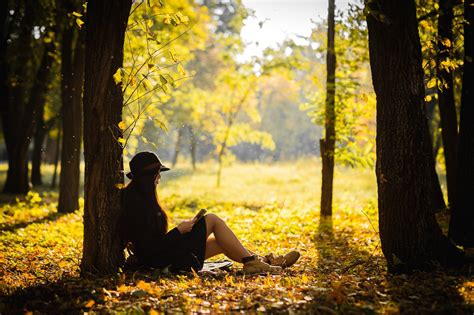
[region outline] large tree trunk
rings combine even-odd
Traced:
[[[464,25],[464,48],[465,54],[463,72],[463,81],[461,101],[460,130],[459,136],[457,188],[455,201],[452,210],[449,231],[449,235],[456,243],[465,247],[474,247],[474,208],[472,198],[474,191],[474,88],[472,82],[474,82],[474,69],[473,65],[474,53],[474,0],[466,0],[464,3],[464,15],[466,21]]]
[[[379,224],[382,250],[387,261],[389,271],[393,272],[402,270],[427,267],[431,261],[438,261],[444,264],[462,263],[463,255],[442,233],[435,219],[434,209],[432,175],[434,162],[427,120],[425,114],[423,101],[424,97],[423,74],[421,62],[421,48],[417,25],[414,0],[383,0],[369,3],[368,21],[370,61],[374,88],[377,98],[377,155],[376,170],[378,190]]]
[[[7,27],[8,23],[9,8],[8,7],[8,1],[1,1],[0,4],[0,114],[3,118],[7,111],[7,106],[9,97],[8,94],[9,91],[8,86],[8,72],[7,49],[7,42],[9,35],[9,31]]]
[[[332,215],[333,184],[334,166],[335,134],[335,76],[336,60],[334,39],[335,37],[335,0],[329,0],[328,15],[328,26],[327,41],[328,45],[327,50],[327,72],[326,95],[325,120],[325,139],[320,139],[320,149],[322,161],[322,179],[321,202],[321,216],[328,216]]]
[[[82,95],[84,76],[84,38],[85,40],[84,31],[79,31],[73,55],[72,46],[75,26],[65,30],[63,37],[62,46],[62,107],[63,135],[61,159],[60,188],[58,206],[58,212],[66,213],[76,211],[79,207],[78,201],[79,197],[80,173],[80,155],[82,128]]]
[[[3,48],[5,56],[4,63],[10,57],[7,63],[2,65],[6,81],[4,94],[0,94],[2,106],[2,123],[3,133],[8,154],[8,165],[7,178],[3,189],[3,193],[26,194],[29,189],[28,176],[28,162],[26,158],[26,153],[22,154],[28,148],[29,140],[23,137],[32,121],[31,117],[25,117],[26,112],[31,113],[32,110],[26,108],[25,99],[25,92],[28,78],[24,74],[24,68],[32,58],[33,54],[33,50],[31,46],[32,34],[32,19],[34,14],[31,1],[27,1],[25,7],[24,15],[19,23],[21,23],[21,28],[15,42],[18,51],[13,55],[9,56],[8,47],[6,40]],[[15,85],[11,84],[11,80],[15,80]],[[4,5],[8,5],[8,1],[4,1]]]
[[[438,43],[437,73],[438,79],[442,85],[442,89],[438,89],[438,100],[440,112],[441,131],[443,142],[445,160],[448,197],[448,205],[452,205],[455,197],[457,157],[457,142],[458,138],[457,123],[457,116],[454,98],[454,85],[452,73],[443,67],[442,63],[450,58],[450,51],[453,44],[453,34],[452,30],[453,12],[453,0],[440,0],[440,13],[438,21],[438,34],[439,38]]]
[[[123,182],[123,161],[122,156],[123,150],[117,139],[122,136],[122,131],[117,126],[122,119],[123,98],[121,89],[121,85],[116,85],[113,79],[113,75],[123,64],[123,53],[124,37],[132,0],[92,0],[88,2],[86,24],[86,51],[84,96],[83,100],[84,110],[84,135],[85,181],[84,234],[83,252],[81,271],[83,276],[92,273],[106,273],[115,272],[123,262],[124,256],[122,245],[118,229],[118,221],[122,208],[120,197],[120,192],[116,185]]]

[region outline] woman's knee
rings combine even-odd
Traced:
[[[213,213],[209,213],[204,216],[204,217],[206,221],[206,224],[210,226],[216,226],[214,225],[221,223],[219,222],[223,222],[223,220],[215,214]]]

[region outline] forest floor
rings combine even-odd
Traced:
[[[474,279],[471,265],[460,271],[449,271],[434,267],[434,271],[397,275],[388,275],[377,232],[376,189],[374,171],[368,170],[337,168],[335,180],[335,207],[332,219],[319,220],[320,168],[315,160],[268,165],[256,164],[235,164],[224,169],[221,188],[215,188],[215,164],[199,165],[195,172],[185,165],[163,175],[159,194],[174,223],[189,218],[202,206],[224,218],[248,248],[262,254],[270,252],[281,254],[293,249],[299,250],[302,256],[296,264],[277,275],[242,275],[238,264],[234,264],[230,272],[211,274],[194,273],[178,275],[167,274],[157,270],[148,272],[121,272],[113,276],[86,280],[78,278],[82,246],[82,208],[73,214],[61,215],[55,211],[57,194],[44,189],[30,194],[26,199],[3,200],[0,206],[0,313],[124,313],[141,314],[174,313],[212,313],[245,312],[346,314],[375,313],[439,313],[470,314],[474,313]],[[438,219],[446,227],[447,215],[441,213]]]

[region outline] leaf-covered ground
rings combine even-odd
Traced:
[[[388,275],[377,234],[376,189],[372,171],[340,169],[336,172],[335,195],[335,211],[332,220],[319,221],[318,211],[320,169],[314,160],[274,165],[238,164],[224,169],[222,187],[215,189],[215,165],[201,165],[196,173],[184,166],[164,175],[160,195],[174,222],[191,217],[199,208],[204,207],[222,217],[250,249],[262,254],[272,252],[280,254],[292,249],[298,249],[303,255],[297,264],[278,275],[243,276],[239,264],[234,264],[232,271],[215,274],[189,274],[177,275],[163,274],[156,270],[133,272],[122,272],[110,277],[83,280],[78,277],[82,246],[82,209],[73,214],[61,215],[56,213],[56,192],[31,193],[26,199],[4,199],[0,205],[0,257],[1,295],[0,313],[112,313],[153,314],[165,312],[174,313],[225,313],[229,312],[314,313],[441,313],[470,314],[474,312],[474,282],[471,269],[467,267],[461,271],[446,271],[438,268],[431,272],[417,272],[407,275]],[[441,223],[446,224],[446,217],[440,216]]]

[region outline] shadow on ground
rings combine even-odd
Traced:
[[[387,273],[384,258],[380,256],[353,245],[355,235],[349,231],[334,231],[331,218],[322,218],[319,224],[318,231],[314,238],[319,254],[318,272],[327,276],[331,279],[328,295],[331,299],[330,309],[346,314],[355,313],[401,313],[418,314],[431,313],[454,314],[472,314],[474,310],[474,305],[465,301],[459,290],[463,282],[472,280],[471,268],[467,266],[461,270],[448,270],[440,268],[430,272],[417,271],[410,274],[395,275]],[[311,306],[316,313],[330,313],[326,308],[321,309],[321,299],[315,299],[319,302]]]
[[[62,217],[62,216],[68,214],[66,213],[52,212],[47,215],[43,217],[37,218],[33,220],[29,221],[19,222],[9,225],[10,224],[0,224],[0,233],[5,232],[14,232],[19,229],[24,228],[25,228],[31,224],[39,224],[44,223],[50,221],[55,221]]]

